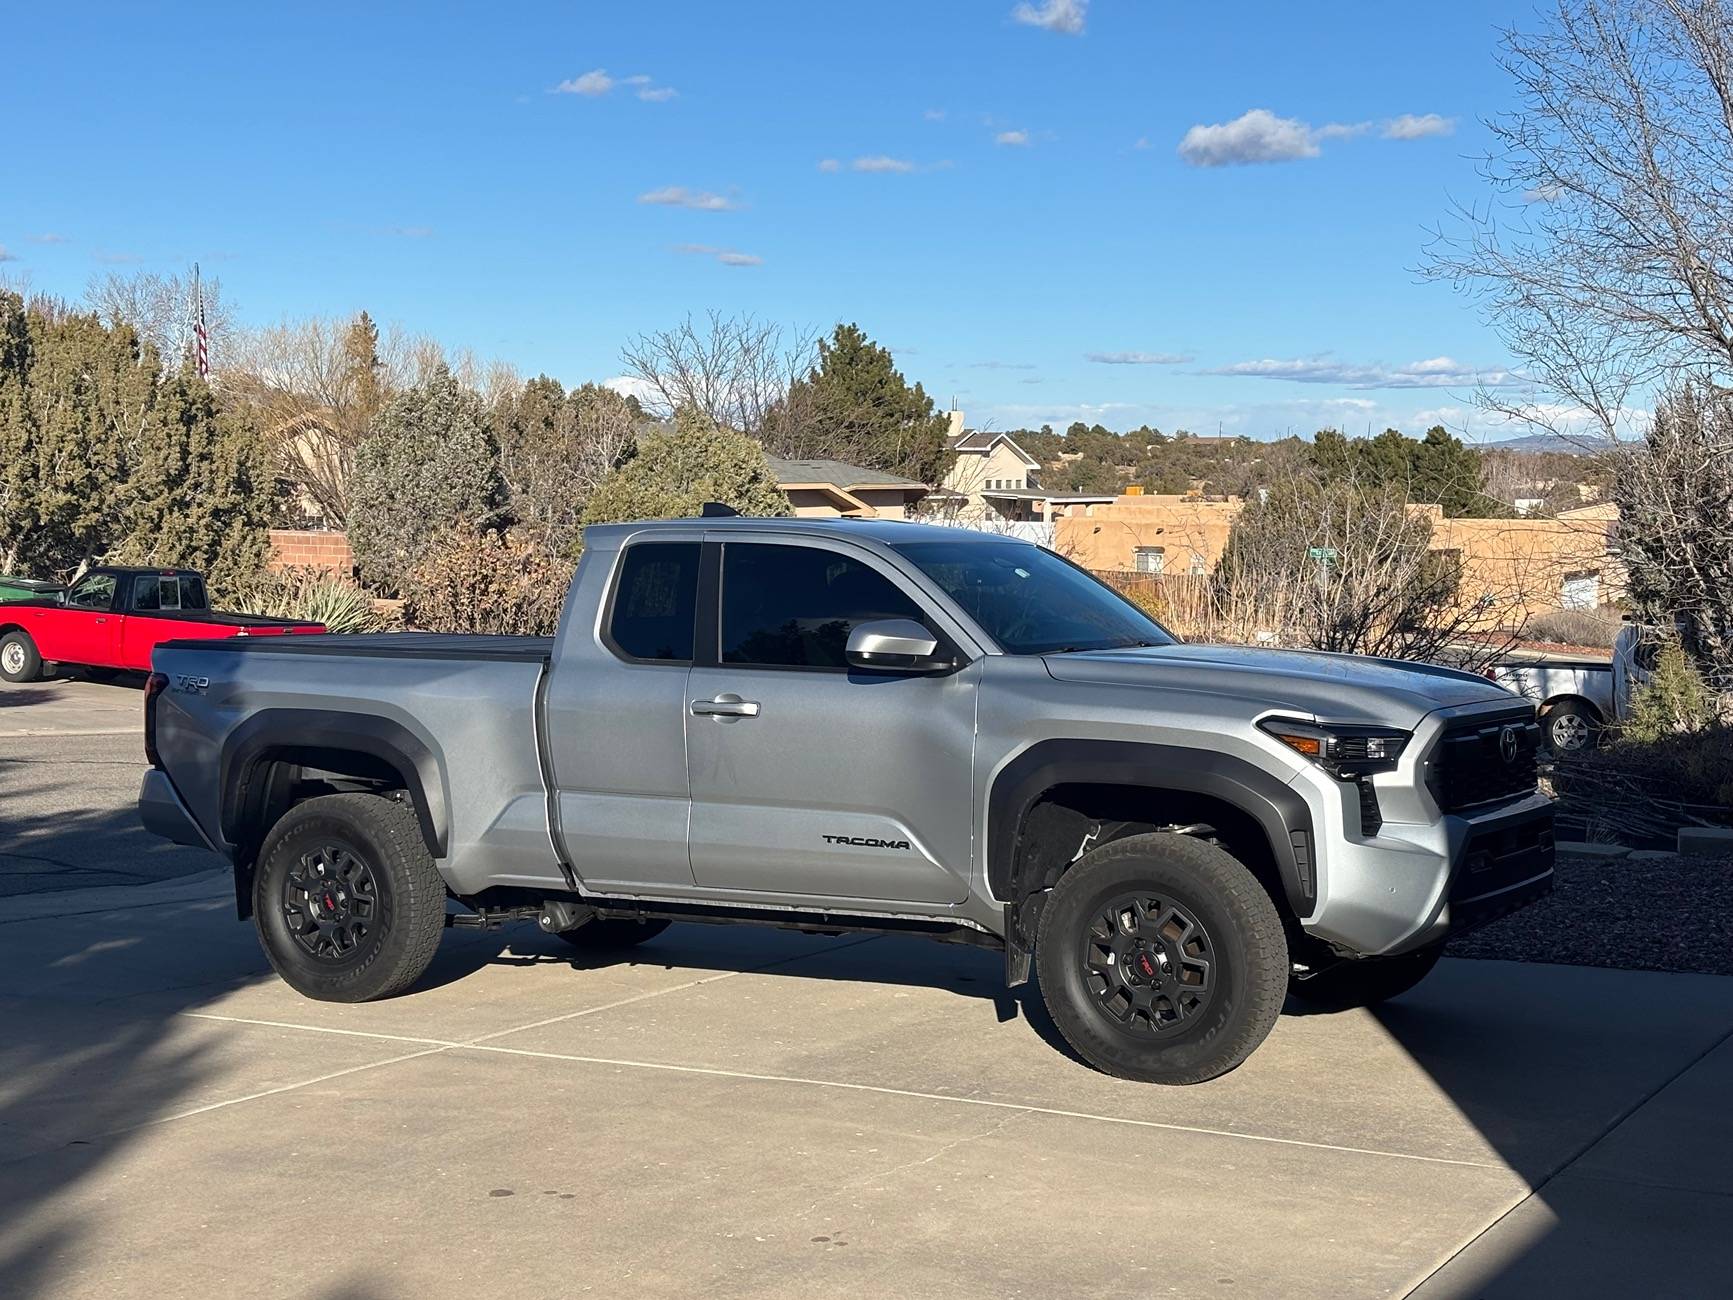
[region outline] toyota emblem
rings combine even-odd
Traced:
[[[1518,727],[1513,726],[1507,726],[1501,729],[1499,740],[1499,748],[1501,757],[1506,764],[1514,762],[1518,753],[1519,741]]]

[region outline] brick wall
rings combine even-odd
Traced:
[[[344,533],[340,531],[325,531],[274,529],[270,532],[272,554],[267,566],[274,571],[295,567],[310,567],[324,570],[343,577],[351,576],[354,561]]]

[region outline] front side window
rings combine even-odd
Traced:
[[[795,545],[728,543],[723,550],[721,606],[721,658],[723,663],[800,668],[846,668],[846,642],[854,625],[880,619],[904,618],[926,623],[917,603],[880,573],[858,560],[834,551]]]
[[[92,574],[86,576],[73,586],[67,597],[66,604],[73,607],[96,610],[109,610],[112,606],[117,581],[112,574]]]
[[[641,542],[628,547],[622,557],[608,627],[613,648],[633,659],[689,664],[693,653],[700,547],[698,542]]]
[[[1079,567],[1038,545],[1013,541],[946,541],[901,543],[894,548],[927,575],[1007,653],[1025,655],[1173,644],[1173,637],[1129,601]]]

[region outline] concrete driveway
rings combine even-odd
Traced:
[[[1733,1263],[1732,979],[1457,960],[1381,1014],[1288,1015],[1245,1067],[1206,1086],[1172,1090],[1112,1081],[1069,1058],[1033,1000],[1006,995],[994,954],[891,938],[814,938],[767,931],[677,925],[623,961],[583,962],[535,931],[450,932],[432,973],[410,994],[378,1005],[334,1006],[303,1001],[270,975],[219,871],[136,885],[42,892],[0,900],[0,1288],[9,1295],[556,1296],[1238,1296],[1701,1295],[1721,1292]],[[98,851],[73,827],[58,847],[76,865]]]

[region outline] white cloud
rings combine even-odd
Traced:
[[[907,173],[916,170],[916,165],[909,160],[882,155],[858,157],[850,164],[853,171],[866,173]]]
[[[660,403],[663,399],[657,387],[652,383],[638,376],[617,376],[603,381],[601,385],[625,397],[635,398],[648,408]]]
[[[695,191],[682,186],[668,186],[639,195],[639,204],[674,206],[709,212],[720,212],[737,210],[739,206],[735,201],[723,195],[705,191]]]
[[[1315,130],[1300,120],[1278,117],[1267,109],[1252,109],[1229,123],[1191,126],[1182,140],[1177,151],[1185,161],[1195,166],[1210,167],[1287,161],[1317,156],[1319,152]]]
[[[712,257],[721,264],[736,267],[762,266],[763,258],[757,255],[701,244],[682,244],[675,246],[674,251],[683,254]]]
[[[841,165],[840,161],[834,158],[827,158],[819,160],[817,166],[821,172],[834,173],[841,170]]]
[[[0,263],[12,262],[20,260],[16,254],[10,253],[4,245],[0,245]]]
[[[1143,136],[1138,138],[1132,147],[1136,150],[1142,151],[1150,148],[1150,142],[1147,136]]]
[[[69,238],[63,234],[51,232],[46,232],[29,236],[31,242],[46,245],[64,244],[70,242]]]
[[[1313,125],[1295,118],[1284,118],[1262,108],[1254,109],[1227,123],[1194,125],[1186,132],[1177,150],[1183,159],[1194,166],[1209,167],[1292,161],[1319,156],[1322,141],[1353,138],[1369,134],[1377,124],[1369,121]],[[1454,119],[1431,113],[1422,115],[1406,114],[1384,121],[1378,129],[1381,138],[1402,141],[1449,135],[1454,131]]]
[[[1033,363],[1015,363],[998,360],[970,363],[970,368],[997,370],[1029,371],[1036,368]]]
[[[1308,358],[1250,360],[1204,370],[1207,375],[1277,379],[1298,383],[1332,385],[1354,389],[1403,389],[1468,387],[1506,387],[1522,382],[1521,377],[1502,369],[1480,370],[1448,357],[1437,357],[1395,366],[1378,363],[1352,363],[1336,360],[1326,355]]]
[[[1557,201],[1565,192],[1562,186],[1550,182],[1537,187],[1524,190],[1522,196],[1524,202],[1534,204],[1549,204]]]
[[[553,93],[581,95],[587,97],[598,97],[608,94],[616,85],[615,80],[603,69],[595,69],[577,77],[563,81],[556,86]]]
[[[1027,146],[1030,142],[1030,135],[1028,131],[1019,129],[1003,131],[995,135],[995,143],[1002,145],[1017,146]]]
[[[1381,133],[1384,138],[1396,140],[1409,140],[1452,135],[1455,128],[1455,120],[1435,113],[1419,114],[1403,114],[1385,122]]]
[[[380,233],[392,237],[414,239],[422,239],[431,237],[434,232],[430,227],[419,225],[393,226],[383,228]]]
[[[945,110],[941,109],[929,109],[924,111],[923,116],[924,120],[932,122],[937,122],[944,121],[947,115]]]
[[[1049,31],[1067,35],[1080,35],[1084,30],[1086,13],[1089,0],[1043,0],[1040,4],[1018,3],[1010,15],[1015,23],[1039,27]]]
[[[1091,352],[1086,354],[1085,359],[1094,363],[1114,365],[1177,365],[1191,362],[1194,358],[1189,355],[1162,353],[1152,353],[1133,351],[1121,351],[1119,352]]]
[[[561,82],[552,89],[554,94],[572,94],[593,98],[605,96],[620,86],[633,88],[638,99],[647,102],[665,102],[676,97],[678,92],[672,87],[656,86],[652,77],[647,74],[638,74],[616,79],[605,70],[598,68],[574,78]]]

